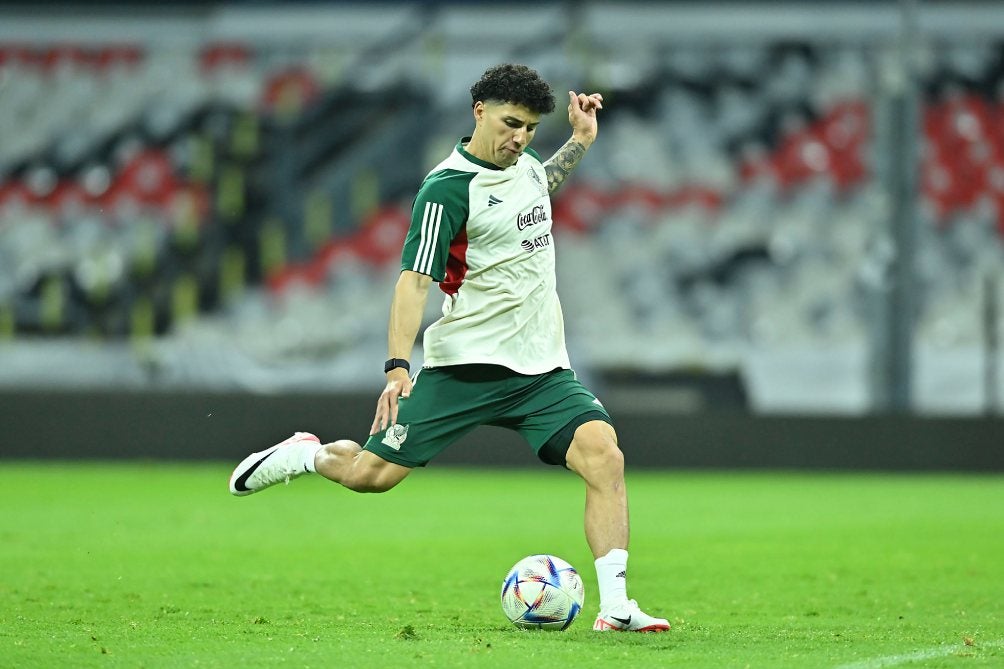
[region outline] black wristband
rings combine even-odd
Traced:
[[[392,358],[386,361],[384,365],[384,372],[387,373],[396,368],[404,368],[410,374],[410,365],[408,361],[404,359]]]

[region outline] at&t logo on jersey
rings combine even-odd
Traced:
[[[540,223],[547,220],[548,216],[544,205],[535,205],[532,210],[526,213],[518,213],[516,222],[518,230],[522,231],[526,228]]]
[[[531,253],[538,249],[544,248],[550,246],[551,235],[550,233],[546,233],[531,240],[523,240],[521,243],[522,248],[526,251]]]

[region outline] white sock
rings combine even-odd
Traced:
[[[605,555],[595,560],[600,602],[600,610],[605,611],[619,608],[621,604],[627,601],[626,586],[626,569],[628,557],[628,552],[623,549],[613,549]]]
[[[307,472],[316,473],[315,462],[316,455],[323,445],[311,440],[304,440],[302,443],[302,455],[304,468]]]

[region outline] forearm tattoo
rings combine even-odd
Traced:
[[[553,194],[564,182],[570,173],[577,165],[586,151],[585,146],[573,139],[569,139],[553,156],[544,163],[548,186],[548,194]]]

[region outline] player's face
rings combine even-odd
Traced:
[[[507,103],[478,102],[474,108],[476,128],[468,149],[475,156],[504,168],[513,165],[523,151],[531,142],[540,121],[540,114],[534,113],[522,105]]]

